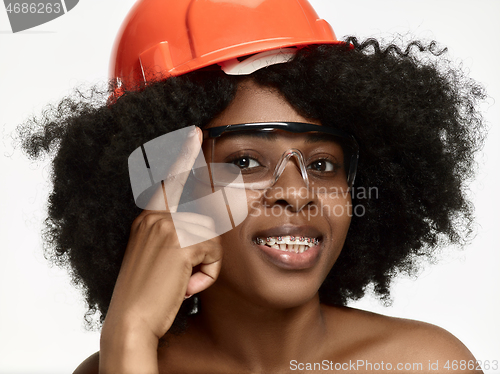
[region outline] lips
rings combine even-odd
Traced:
[[[320,258],[323,236],[319,230],[312,226],[305,226],[283,225],[257,232],[253,238],[253,244],[259,251],[266,261],[282,269],[289,270],[301,270],[314,267]],[[301,253],[296,253],[292,251],[285,251],[275,248],[270,247],[265,244],[258,244],[257,238],[270,237],[286,237],[284,236],[306,237],[318,239],[318,244],[311,247],[307,250]]]

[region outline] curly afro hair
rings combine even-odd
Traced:
[[[360,156],[353,198],[354,209],[364,213],[354,215],[342,253],[319,290],[321,303],[345,305],[348,300],[363,297],[369,284],[383,301],[389,299],[391,279],[400,272],[414,273],[422,258],[431,258],[437,248],[450,244],[463,245],[471,232],[472,208],[466,196],[466,183],[474,172],[474,153],[482,146],[485,130],[477,106],[485,97],[484,89],[448,63],[434,43],[425,46],[418,42],[411,42],[404,51],[393,44],[384,47],[372,38],[361,43],[351,36],[345,45],[319,45],[300,49],[292,61],[268,67],[243,78],[208,69],[166,79],[126,93],[110,106],[106,101],[109,90],[92,91],[91,95],[64,99],[59,105],[49,107],[42,118],[29,120],[19,128],[24,150],[34,159],[47,152],[54,154],[52,175],[53,189],[50,196],[44,237],[46,257],[69,270],[75,284],[83,289],[88,307],[86,318],[90,325],[95,313],[104,321],[127,243],[131,224],[141,210],[135,206],[129,180],[127,161],[129,154],[142,144],[165,133],[191,125],[202,127],[226,108],[233,98],[242,79],[253,79],[257,84],[277,89],[302,116],[318,120],[324,125],[339,128],[354,135],[360,145]],[[180,327],[199,305],[195,296],[185,302],[173,327]],[[376,188],[377,197],[355,193],[361,189]]]

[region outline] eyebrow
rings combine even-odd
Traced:
[[[323,141],[328,140],[332,141],[338,144],[340,144],[337,137],[324,133],[314,133],[309,135],[306,139],[306,143],[314,143]]]

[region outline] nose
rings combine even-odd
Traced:
[[[299,212],[308,205],[314,203],[315,197],[309,187],[309,182],[307,172],[305,165],[304,159],[300,151],[292,149],[284,153],[282,158],[276,167],[274,175],[274,184],[266,190],[265,197],[266,205],[271,206],[278,204],[283,205],[295,212]]]
[[[289,161],[292,159],[294,160],[295,164],[298,168],[307,188],[309,187],[309,182],[306,168],[304,158],[302,154],[299,150],[295,149],[290,149],[283,154],[279,162],[277,163],[274,174],[274,179],[273,184],[275,184],[282,174],[284,170],[287,166]]]

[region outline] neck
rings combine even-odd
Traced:
[[[233,295],[223,294],[207,290],[200,295],[201,305],[201,311],[195,322],[197,327],[208,339],[218,352],[222,352],[228,359],[253,370],[288,367],[291,360],[303,361],[307,358],[315,357],[320,351],[326,336],[326,329],[325,322],[317,294],[310,300],[299,306],[291,308],[278,308],[257,305],[246,300],[242,300]]]

